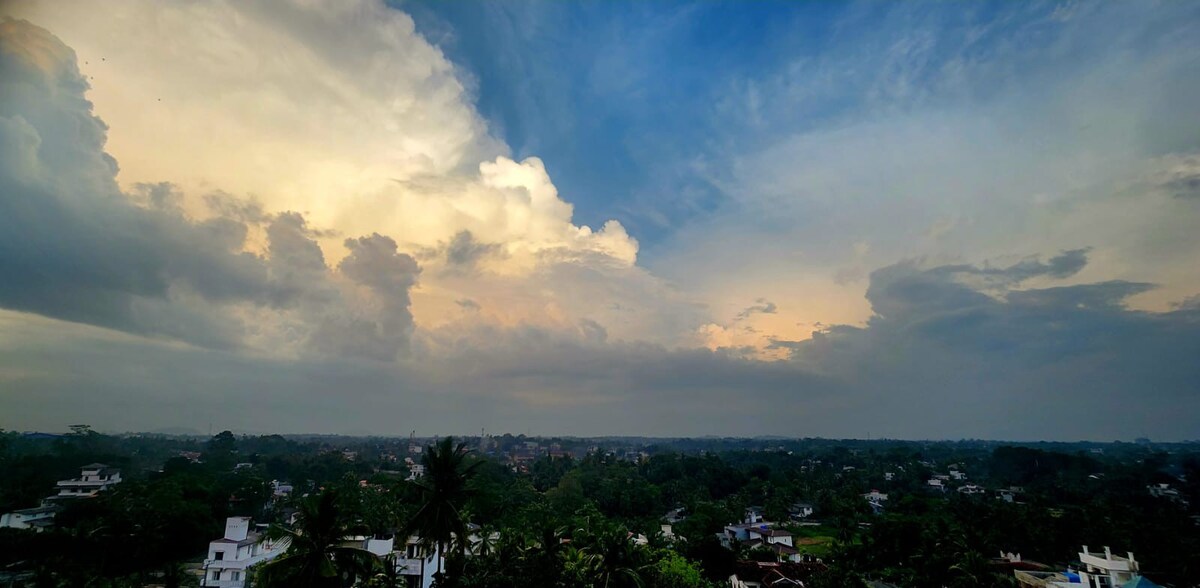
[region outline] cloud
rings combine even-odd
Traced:
[[[848,54],[838,45],[825,63],[797,63],[773,80],[754,80],[753,119],[771,123],[755,138],[720,136],[711,143],[732,151],[708,154],[688,168],[725,189],[725,200],[704,209],[652,256],[616,220],[586,227],[537,157],[512,157],[475,110],[459,72],[415,30],[409,17],[380,3],[127,4],[85,20],[73,4],[15,2],[4,7],[52,26],[83,56],[35,25],[6,19],[0,30],[0,353],[0,427],[60,426],[92,413],[102,427],[144,428],[146,420],[234,419],[234,428],[338,432],[489,428],[575,434],[777,434],[845,436],[1076,438],[1185,437],[1195,430],[1198,335],[1194,276],[1196,207],[1188,193],[1194,160],[1190,118],[1166,126],[1157,106],[1184,102],[1193,54],[1159,17],[1119,35],[1082,70],[1061,59],[1045,65],[1015,44],[941,54],[945,39],[928,31]],[[1075,23],[1114,16],[1083,10],[1064,23],[1063,53],[1078,56],[1093,47]],[[860,92],[844,111],[813,100]],[[879,73],[842,88],[840,75],[854,71]],[[1134,39],[1162,38],[1162,45],[1141,48]],[[1042,25],[1024,23],[1019,38]]]
[[[464,230],[455,234],[446,248],[446,263],[450,266],[460,268],[472,268],[478,260],[499,248],[494,244],[486,244],[477,242],[469,231]]]
[[[75,69],[74,53],[51,34],[25,21],[6,19],[0,25],[0,71],[7,83],[0,105],[0,144],[6,149],[0,187],[0,306],[145,335],[168,337],[207,347],[271,350],[283,343],[327,352],[390,359],[406,348],[413,329],[409,295],[420,269],[411,257],[397,252],[395,241],[377,234],[344,242],[349,253],[333,272],[316,240],[321,236],[299,212],[265,213],[257,203],[218,193],[205,198],[211,206],[205,218],[192,217],[183,208],[184,195],[170,183],[136,184],[129,194],[117,187],[115,161],[103,152],[106,129],[83,96],[88,84]],[[247,238],[253,230],[265,235],[266,250],[253,252]],[[346,286],[362,286],[362,293]]]
[[[997,11],[944,11],[906,3],[881,12],[847,9],[831,16],[833,36],[796,40],[776,61],[714,73],[713,110],[702,124],[714,138],[690,157],[721,194],[709,212],[679,224],[643,260],[655,272],[718,308],[759,295],[781,303],[792,293],[804,292],[805,304],[788,304],[778,312],[778,330],[798,322],[863,323],[872,313],[861,297],[868,271],[910,259],[925,259],[935,266],[994,259],[972,278],[981,281],[1002,279],[984,270],[1007,268],[1030,254],[1087,248],[1091,263],[1073,278],[1078,281],[1126,280],[1160,285],[1129,300],[1135,308],[1160,311],[1200,288],[1200,275],[1191,268],[1200,254],[1200,209],[1188,194],[1199,148],[1200,121],[1186,105],[1200,96],[1200,46],[1186,33],[1198,16],[1194,7],[1174,6],[1150,13],[1131,5],[1088,6],[1066,20],[1052,18],[1053,6],[1020,4]],[[1044,272],[1023,279],[1045,281],[1054,277]],[[790,331],[778,338],[794,340],[802,335]],[[863,255],[854,248],[859,243],[870,245]],[[1002,278],[1017,280],[1018,268]]]
[[[759,297],[756,303],[746,308],[737,314],[734,321],[739,321],[747,319],[756,314],[775,314],[777,308],[774,303]]]

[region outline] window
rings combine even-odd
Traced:
[[[219,580],[220,578],[220,570],[213,570],[211,573],[211,579],[214,580]]]
[[[240,572],[238,571],[235,571],[231,572],[231,580],[235,581],[239,581],[240,579]]]
[[[215,551],[214,554],[214,559],[218,561],[224,560],[223,559],[224,555],[224,551]]]

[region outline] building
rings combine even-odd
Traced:
[[[1153,588],[1159,585],[1140,575],[1138,563],[1132,553],[1127,553],[1125,557],[1113,555],[1109,547],[1105,547],[1103,552],[1091,552],[1085,544],[1079,554],[1078,570],[1069,568],[1063,572],[1014,571],[1014,574],[1020,586],[1031,588]]]
[[[252,567],[263,562],[268,561],[284,553],[288,545],[288,541],[273,542],[263,539],[262,534],[254,530],[250,517],[229,517],[226,522],[225,532],[222,538],[210,542],[207,557],[202,566],[203,575],[200,586],[220,588],[243,588],[246,584]]]
[[[29,529],[39,532],[53,525],[53,519],[59,508],[51,504],[27,509],[18,510],[0,515],[0,528]]]
[[[1105,588],[1111,586],[1124,586],[1129,582],[1140,576],[1138,563],[1131,552],[1127,553],[1127,557],[1114,556],[1106,545],[1103,552],[1097,553],[1090,552],[1086,544],[1078,555],[1083,568],[1079,572],[1081,583],[1091,588]]]
[[[964,495],[977,495],[986,494],[987,492],[986,488],[976,485],[968,484],[957,488],[957,492]]]
[[[791,505],[789,509],[789,517],[794,520],[806,519],[814,514],[814,508],[812,504],[803,502],[798,502]]]
[[[121,482],[120,470],[100,463],[93,463],[82,467],[80,477],[74,479],[58,481],[56,485],[58,492],[56,498],[89,498],[110,487]]]
[[[888,499],[888,493],[882,493],[875,489],[872,489],[871,492],[863,494],[862,497],[869,502],[880,503],[886,502]]]
[[[767,562],[741,561],[736,564],[735,574],[729,577],[729,587],[734,588],[754,588],[767,587],[772,588],[803,587],[812,576],[826,570],[827,566],[819,562],[806,562],[802,563],[788,562],[779,563]]]
[[[404,578],[406,588],[429,588],[433,585],[434,577],[438,570],[440,559],[442,569],[445,569],[445,561],[436,544],[424,541],[415,536],[409,536],[401,549],[393,548],[390,560],[399,575]]]
[[[409,481],[413,481],[419,479],[425,475],[425,466],[422,464],[418,464],[414,463],[414,464],[409,465],[409,475],[407,479]]]

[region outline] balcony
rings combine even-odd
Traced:
[[[1130,563],[1128,559],[1113,555],[1111,559],[1105,559],[1104,554],[1080,553],[1080,560],[1084,565],[1108,571],[1128,572],[1131,571]]]

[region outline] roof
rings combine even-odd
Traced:
[[[239,547],[260,542],[261,537],[260,533],[255,532],[248,533],[247,539],[237,540],[222,538],[214,540],[211,543],[218,543],[235,544]]]
[[[748,532],[768,537],[789,537],[793,535],[787,531],[776,529],[764,529],[755,527],[747,529]]]
[[[783,586],[796,585],[810,578],[815,574],[826,570],[827,566],[822,563],[816,562],[797,563],[793,562],[760,562],[745,560],[738,562],[735,569],[737,577],[742,580],[757,582],[766,586]]]
[[[107,464],[97,463],[94,463],[82,466],[81,469],[86,470],[94,470],[108,468]]]

